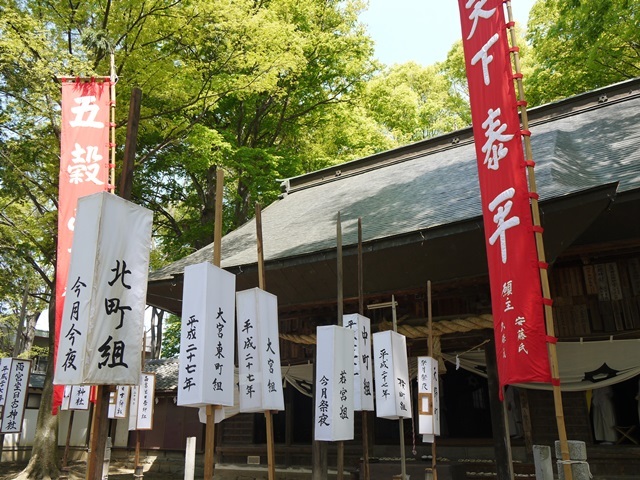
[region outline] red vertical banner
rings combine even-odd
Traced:
[[[478,169],[491,290],[499,381],[501,386],[516,383],[551,381],[538,258],[536,249],[522,141],[503,5],[504,0],[458,0],[461,17],[462,32]]]
[[[108,189],[110,143],[109,142],[110,116],[110,83],[108,79],[84,81],[76,80],[62,80],[61,125],[61,147],[59,181],[58,224],[58,235],[56,277],[56,298],[54,355],[56,359],[59,338],[66,333],[60,331],[66,285],[71,256],[76,205],[78,198]],[[56,386],[54,390],[53,409],[55,413],[62,402],[63,386]]]

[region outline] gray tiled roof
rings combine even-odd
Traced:
[[[144,369],[145,373],[156,373],[156,391],[163,391],[176,390],[178,381],[179,362],[177,357],[168,359],[146,360]]]
[[[430,140],[413,145],[410,155],[396,155],[396,160],[376,165],[370,162],[366,168],[357,169],[357,161],[344,166],[342,175],[301,188],[295,189],[262,211],[265,262],[269,262],[326,251],[336,247],[336,213],[341,212],[344,245],[357,244],[357,218],[362,217],[364,243],[430,229],[481,216],[481,210],[475,153],[472,140],[464,140],[456,145],[450,144],[434,149]],[[595,99],[590,105],[545,116],[530,123],[538,189],[541,200],[559,198],[591,187],[619,181],[618,193],[640,187],[640,107],[639,82],[635,81],[623,96],[598,104],[596,92],[592,95]],[[257,263],[255,222],[251,221],[224,237],[222,243],[222,267],[236,267]],[[212,259],[212,249],[211,245],[150,275],[149,281],[168,279],[183,272],[184,266]],[[470,136],[469,128],[460,134]],[[391,159],[394,151],[385,154]]]

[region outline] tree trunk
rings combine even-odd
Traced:
[[[54,362],[53,355],[53,337],[55,330],[55,294],[52,294],[52,300],[49,306],[49,323],[50,327],[49,348],[49,358],[36,427],[37,434],[35,437],[30,460],[26,467],[14,480],[44,480],[55,479],[60,476],[60,471],[58,449],[58,416],[52,415],[53,381]]]

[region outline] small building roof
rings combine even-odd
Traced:
[[[366,271],[388,278],[388,282],[369,278],[369,292],[433,278],[442,280],[486,273],[486,266],[476,160],[471,127],[460,131],[284,181],[282,197],[262,211],[262,220],[267,283],[283,303],[314,301],[335,296],[336,219],[339,211],[341,219],[344,254],[353,257],[358,239],[357,222],[361,218]],[[614,196],[636,191],[640,188],[640,78],[534,109],[529,112],[532,147],[536,164],[536,179],[542,207],[548,205],[547,219],[551,236],[547,250],[551,260],[589,226]],[[255,220],[251,221],[222,238],[222,267],[237,273],[238,289],[257,286],[256,267],[257,257]],[[181,293],[181,277],[185,266],[211,260],[214,246],[210,245],[149,275],[149,303],[179,313]],[[397,262],[393,273],[386,274],[384,263]],[[425,268],[414,272],[413,263],[424,260]],[[567,217],[572,221],[571,233],[567,229]]]

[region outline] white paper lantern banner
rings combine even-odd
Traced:
[[[102,192],[78,199],[72,252],[64,304],[54,382],[59,385],[136,384],[140,374],[140,350],[142,345],[153,212],[111,194]]]
[[[315,411],[315,441],[342,441],[354,439],[353,364],[353,333],[352,329],[336,326],[317,327],[317,345]]]
[[[419,433],[423,435],[423,441],[429,443],[433,443],[436,435],[440,435],[439,383],[438,385],[438,361],[431,357],[418,357],[418,402],[419,424]]]
[[[392,331],[384,331],[373,334],[374,363],[376,402],[376,416],[380,418],[395,420],[403,418],[411,418],[411,404],[406,343],[406,338],[402,335]]]
[[[233,406],[234,373],[235,313],[235,275],[204,261],[204,263],[187,266],[184,271],[184,286],[179,365],[180,363],[177,402],[179,406],[201,407],[208,405]]]
[[[239,385],[239,398],[240,412],[280,411],[284,410],[284,401],[280,362],[277,297],[259,288],[254,288],[236,293],[237,322]]]
[[[354,335],[353,353],[354,371],[354,407],[356,411],[374,411],[373,375],[372,350],[372,342],[370,324],[370,319],[364,316],[357,314],[349,314],[343,316],[343,326],[352,330]]]
[[[5,404],[10,372],[11,369],[12,357],[0,358],[0,410]]]

